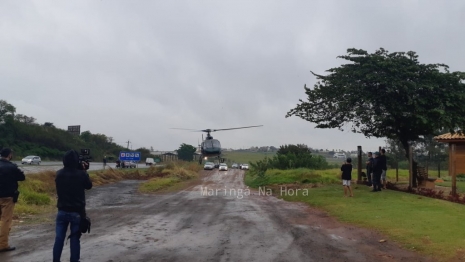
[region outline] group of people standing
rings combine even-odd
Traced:
[[[58,212],[56,218],[56,225],[55,230],[56,234],[53,249],[53,261],[60,261],[68,227],[70,232],[70,262],[80,262],[80,252],[81,222],[86,215],[85,206],[86,206],[85,191],[92,188],[92,183],[87,172],[88,163],[80,164],[78,151],[70,150],[63,155],[63,168],[57,171],[55,179],[57,197],[58,195],[57,204]],[[0,230],[0,252],[6,252],[15,250],[17,248],[9,244],[9,237],[13,216],[14,207],[19,197],[18,182],[26,179],[23,171],[19,169],[17,165],[11,162],[13,158],[13,151],[9,148],[3,148],[0,152],[0,219],[1,223]]]
[[[381,152],[376,152],[373,154],[372,152],[368,152],[368,159],[366,163],[366,170],[367,170],[366,174],[367,178],[368,186],[373,187],[372,192],[377,192],[383,190],[381,189],[386,189],[386,181],[387,161],[385,153],[385,149],[382,149]]]
[[[386,189],[386,183],[387,159],[385,153],[385,149],[381,149],[380,152],[376,152],[373,154],[372,152],[368,152],[368,159],[366,162],[366,173],[368,186],[372,187],[372,192],[377,192]],[[352,178],[351,174],[353,169],[352,164],[352,158],[347,158],[345,162],[341,167],[341,176],[342,182],[344,189],[344,195],[347,196],[353,197],[353,193],[350,185]]]

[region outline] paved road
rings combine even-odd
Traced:
[[[384,238],[376,233],[339,223],[322,212],[308,207],[305,204],[286,202],[271,196],[260,195],[256,192],[250,195],[232,194],[231,189],[246,189],[243,183],[244,172],[236,169],[225,172],[214,171],[202,171],[202,179],[200,183],[180,192],[154,195],[144,195],[136,193],[139,181],[125,181],[96,188],[88,192],[88,213],[93,221],[91,233],[82,236],[82,261],[103,262],[158,261],[333,261],[428,261],[413,253],[401,249],[391,242],[379,243],[379,239]],[[16,251],[0,254],[0,262],[51,261],[51,254],[54,238],[54,226],[51,222],[41,226],[23,226],[14,230],[11,235],[11,242],[18,247]],[[208,196],[200,194],[204,188],[213,189],[227,189],[227,194],[221,193]],[[62,261],[67,261],[69,257],[69,242],[63,251]]]
[[[15,162],[24,172],[25,174],[36,173],[42,171],[50,170],[55,171],[62,168],[64,163],[60,162],[43,162],[39,165],[34,165],[22,164],[19,162]],[[89,170],[92,171],[98,170],[102,170],[103,168],[103,162],[92,162],[91,161]],[[113,168],[117,168],[115,163],[107,163],[107,166],[109,166]],[[138,164],[137,168],[145,168],[147,167],[144,162],[143,164]]]

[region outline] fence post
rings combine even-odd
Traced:
[[[362,184],[362,175],[361,177],[362,169],[362,148],[363,147],[359,146],[357,148],[357,156],[358,160],[357,167],[358,171],[357,184]]]
[[[411,146],[409,146],[409,190],[412,190],[413,178],[413,147]]]
[[[456,189],[456,153],[456,145],[454,144],[451,145],[452,153],[449,157],[452,157],[452,172],[451,176],[452,182],[452,190],[451,194],[455,196],[457,194]]]

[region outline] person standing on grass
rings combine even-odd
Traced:
[[[366,165],[368,185],[372,187],[373,183],[373,176],[372,172],[373,168],[373,156],[372,152],[368,152],[368,160],[366,161]]]
[[[384,189],[386,189],[386,181],[387,163],[387,158],[385,154],[385,149],[382,149],[381,151],[381,155],[380,155],[382,171],[381,176],[381,180],[383,188]]]
[[[343,184],[344,190],[344,196],[348,197],[347,196],[347,193],[350,193],[350,197],[353,197],[353,194],[350,186],[352,177],[351,176],[352,170],[352,166],[351,162],[352,162],[351,158],[347,158],[346,162],[341,166],[341,176]]]
[[[380,156],[380,152],[375,152],[375,157],[373,163],[373,190],[370,192],[376,192],[381,191],[381,181],[380,181],[383,168],[382,160]]]
[[[11,162],[12,158],[12,150],[8,148],[5,148],[0,151],[0,214],[1,218],[0,235],[0,252],[14,251],[16,248],[9,245],[9,237],[15,204],[19,196],[18,185],[18,181],[25,181],[25,174],[17,167],[17,165]]]
[[[70,228],[70,262],[80,262],[80,239],[81,235],[80,226],[81,219],[85,217],[85,190],[92,189],[92,183],[87,172],[87,167],[85,163],[82,163],[82,167],[79,167],[79,154],[73,150],[66,152],[63,158],[64,167],[56,172],[55,184],[58,198],[57,203],[58,213],[56,217],[56,233],[55,242],[53,248],[53,262],[59,262],[60,260],[68,227]]]

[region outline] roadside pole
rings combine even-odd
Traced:
[[[407,189],[412,190],[413,190],[412,186],[413,182],[413,147],[411,146],[409,146],[409,188]]]
[[[357,184],[361,184],[363,183],[361,174],[362,172],[362,148],[363,147],[359,146],[357,148],[357,157],[358,161],[357,166],[358,171]]]

